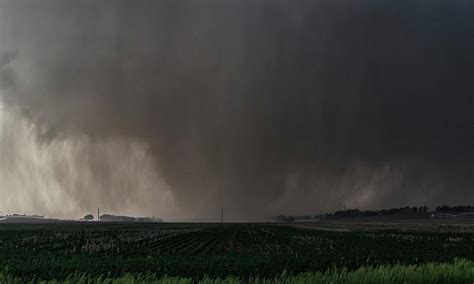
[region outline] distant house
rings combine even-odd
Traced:
[[[434,219],[474,219],[474,212],[467,212],[465,213],[456,214],[452,213],[435,213],[431,214],[431,218]]]
[[[443,213],[435,213],[431,214],[431,219],[455,219],[456,217],[456,215],[455,214]]]

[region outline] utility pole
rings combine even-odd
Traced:
[[[100,209],[98,206],[97,213],[97,220],[100,221]]]
[[[221,223],[225,222],[224,221],[224,210],[225,209],[221,208]]]

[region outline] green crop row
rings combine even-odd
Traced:
[[[0,267],[6,267],[8,275],[21,277],[26,281],[33,279],[65,279],[71,275],[81,275],[119,277],[127,274],[134,275],[154,274],[158,277],[166,276],[202,279],[207,276],[214,279],[232,276],[247,279],[257,276],[270,279],[285,270],[292,274],[322,271],[335,267],[354,270],[363,266],[372,267],[383,265],[416,265],[432,262],[450,262],[457,258],[474,260],[474,232],[454,232],[374,230],[368,231],[332,231],[271,224],[59,224],[41,226],[29,225],[0,225]]]
[[[218,278],[214,279],[206,277],[199,281],[199,283],[208,284],[216,284],[221,283],[225,284],[240,283],[268,284],[273,283],[331,283],[335,284],[340,283],[392,283],[396,284],[401,283],[470,283],[474,282],[474,263],[466,260],[457,260],[453,263],[429,263],[418,265],[412,265],[406,266],[402,265],[369,267],[362,267],[354,271],[350,271],[346,269],[332,269],[328,270],[324,273],[316,272],[310,272],[293,275],[285,272],[273,278],[263,278],[257,277],[243,280],[237,277],[232,277]],[[86,284],[91,283],[100,284],[119,283],[117,284],[140,283],[168,283],[166,284],[179,283],[197,283],[192,278],[174,277],[164,276],[160,277],[150,274],[136,276],[128,275],[113,278],[109,277],[93,277],[85,275],[71,275],[62,280],[49,280],[33,279],[32,282],[48,284],[65,283],[81,283]],[[0,283],[23,283],[22,279],[6,274],[0,272]]]

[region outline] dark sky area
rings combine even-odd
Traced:
[[[344,205],[365,208],[434,205],[443,203],[474,204],[474,5],[472,1],[358,1],[354,0],[268,1],[211,0],[127,1],[44,1],[1,0],[0,5],[0,80],[6,108],[19,108],[23,117],[37,128],[37,143],[42,144],[85,136],[94,141],[120,139],[145,143],[154,167],[169,187],[182,216],[213,216],[222,205],[231,217],[242,218],[281,213],[305,213],[339,209]],[[117,194],[110,189],[84,188],[71,191],[88,209],[97,201],[83,197],[90,190],[103,190],[115,200],[136,195],[133,185]],[[104,168],[100,154],[76,169],[93,168],[94,179],[107,179],[112,169]],[[118,150],[110,155],[122,155]]]

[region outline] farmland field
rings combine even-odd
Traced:
[[[237,277],[241,279],[260,277],[272,278],[280,275],[284,272],[293,275],[306,272],[326,271],[330,269],[346,268],[350,271],[365,266],[424,264],[430,262],[453,262],[457,259],[474,260],[474,226],[467,224],[394,224],[390,225],[330,223],[274,224],[124,224],[79,223],[57,224],[6,224],[0,225],[0,266],[6,274],[26,280],[33,279],[65,279],[71,275],[78,275],[119,277],[126,274],[135,275],[153,274],[157,277],[168,276],[177,276],[191,279]]]

